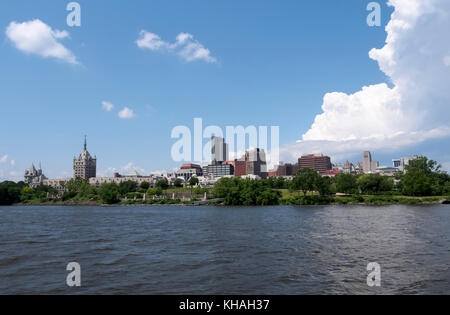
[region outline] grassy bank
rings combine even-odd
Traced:
[[[388,205],[392,204],[415,205],[421,205],[440,204],[444,201],[450,202],[450,197],[416,197],[394,196],[389,196],[369,195],[365,196],[357,195],[358,196],[346,197],[338,197],[316,196],[296,196],[281,200],[281,204],[288,205],[329,205],[333,204],[342,205],[349,205],[353,204],[358,205]]]
[[[282,195],[289,197],[279,199],[279,205],[368,205],[389,205],[393,204],[412,205],[425,205],[440,204],[444,201],[450,202],[450,196],[432,197],[411,197],[399,196],[357,195],[349,197],[320,196],[308,193],[306,197],[296,194]],[[115,205],[193,205],[201,199],[194,199],[183,201],[180,199],[163,198],[165,199],[153,199],[149,200],[135,199],[122,200]],[[49,205],[72,206],[99,206],[104,205],[100,200],[64,201],[58,200],[41,202],[37,200],[32,201],[15,204],[16,205]],[[212,204],[217,205],[217,203]]]

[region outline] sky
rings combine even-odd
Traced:
[[[72,177],[72,159],[82,151],[84,135],[88,135],[88,151],[97,157],[98,176],[109,176],[116,171],[126,175],[135,169],[143,175],[164,170],[170,171],[183,164],[172,160],[171,149],[176,140],[171,138],[172,129],[182,124],[193,129],[194,118],[203,118],[203,126],[280,126],[280,159],[285,162],[295,162],[302,154],[323,153],[331,156],[334,163],[361,161],[363,151],[370,150],[374,159],[391,166],[393,158],[417,154],[425,155],[442,163],[445,170],[450,170],[449,122],[450,44],[447,33],[450,28],[450,4],[448,0],[381,0],[381,26],[368,27],[366,6],[372,1],[359,0],[335,1],[269,0],[225,1],[195,0],[77,1],[81,9],[81,26],[68,26],[66,7],[69,1],[40,0],[36,1],[4,0],[0,4],[0,180],[21,180],[25,169],[40,161],[47,178]]]

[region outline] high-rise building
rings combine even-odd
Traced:
[[[233,164],[234,168],[234,175],[237,177],[246,176],[247,174],[247,164],[245,160],[235,160]]]
[[[212,165],[220,164],[228,160],[228,154],[229,156],[228,147],[223,138],[219,137],[212,137],[211,140],[211,155]]]
[[[323,173],[332,170],[331,158],[322,154],[311,154],[306,156],[302,156],[299,160],[299,169],[303,169],[307,168],[312,169],[318,172]]]
[[[267,167],[265,151],[262,149],[256,148],[258,149],[253,149],[246,152],[245,156],[246,166],[246,175],[255,175],[261,177],[266,177],[267,175]]]
[[[74,174],[74,178],[79,178],[83,179],[96,178],[96,164],[97,160],[96,157],[92,157],[87,150],[87,140],[85,136],[84,149],[82,152],[78,157],[79,158],[74,158],[73,163]]]
[[[368,173],[376,173],[379,163],[372,160],[371,152],[367,151],[363,153],[363,165],[362,163],[363,172],[367,174]]]

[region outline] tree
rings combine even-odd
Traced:
[[[147,190],[150,188],[150,184],[147,182],[143,182],[140,184],[140,188],[146,191]]]
[[[100,196],[103,203],[106,204],[114,204],[118,202],[119,202],[119,186],[115,183],[105,183],[100,186],[99,191]]]
[[[124,196],[129,193],[132,192],[136,192],[137,187],[137,183],[133,181],[130,180],[130,181],[121,182],[119,185],[119,191],[122,196]]]
[[[356,176],[349,174],[339,174],[335,177],[336,187],[336,191],[342,193],[352,194],[357,192],[358,191],[357,178]]]
[[[192,187],[193,187],[199,184],[199,179],[196,177],[191,177],[189,181],[189,185]]]
[[[177,178],[174,182],[174,187],[180,188],[183,187],[183,181],[179,178]]]
[[[164,192],[163,188],[159,186],[157,188],[156,186],[155,193],[157,196],[162,196]]]
[[[189,181],[190,188],[191,192],[191,198],[193,194],[193,187],[199,184],[199,179],[196,177],[191,177]]]
[[[368,194],[385,192],[389,192],[393,190],[393,180],[386,176],[382,176],[375,174],[370,174],[364,175],[358,178],[357,183],[358,187],[363,193]]]
[[[156,186],[161,188],[161,189],[165,190],[169,187],[169,183],[168,183],[167,179],[163,179],[158,181]]]
[[[316,184],[317,181],[320,176],[316,171],[311,169],[305,168],[306,169],[301,169],[294,177],[294,178],[291,183],[291,189],[296,190],[301,190],[303,193],[305,197],[309,191],[314,191]]]
[[[0,205],[12,205],[12,204],[20,202],[20,199],[21,191],[23,187],[19,184],[9,181],[5,181],[7,182],[0,183]]]
[[[213,192],[216,198],[224,198],[224,205],[238,206],[243,205],[247,206],[262,205],[274,205],[278,204],[281,197],[281,192],[271,189],[267,181],[236,178],[221,178],[214,186]]]
[[[315,190],[322,196],[326,196],[331,194],[332,190],[331,188],[332,182],[330,178],[326,176],[320,176],[316,178],[315,186]]]
[[[448,174],[441,171],[441,166],[436,161],[430,160],[426,157],[421,157],[410,161],[408,166],[406,166],[406,173],[400,176],[400,185],[403,194],[413,196],[422,196],[441,195],[449,192],[450,178]]]

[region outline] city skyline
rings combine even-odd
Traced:
[[[82,11],[80,28],[66,25],[66,2],[56,6],[49,0],[31,4],[25,1],[5,2],[0,3],[1,70],[0,84],[4,87],[1,99],[0,131],[7,136],[0,138],[0,180],[22,180],[24,170],[40,160],[48,178],[72,177],[72,165],[68,162],[83,135],[87,134],[99,160],[98,175],[104,176],[136,170],[146,174],[159,171],[172,171],[181,164],[170,160],[171,129],[178,125],[190,126],[194,117],[202,117],[207,125],[280,125],[280,160],[288,164],[304,154],[321,153],[329,155],[335,163],[360,160],[361,151],[372,151],[381,165],[391,165],[392,158],[422,154],[442,163],[445,170],[450,170],[449,127],[449,96],[445,83],[450,81],[450,46],[443,41],[449,22],[435,18],[437,13],[419,1],[412,11],[407,10],[407,0],[394,0],[391,7],[381,0],[381,27],[370,27],[366,24],[367,10],[365,1],[347,1],[343,4],[288,1],[284,3],[248,1],[237,12],[231,3],[204,3],[188,4],[181,1],[140,3],[138,11],[132,4],[79,1]],[[26,40],[32,31],[47,48],[57,47],[59,52],[49,54]],[[450,9],[445,1],[434,0],[435,7]],[[408,23],[409,29],[399,29],[392,26],[400,22]],[[222,12],[205,15],[199,12]],[[182,16],[173,12],[185,12]]]
[[[211,160],[202,164],[185,163],[178,168],[171,171],[153,172],[146,174],[140,174],[135,168],[126,173],[116,172],[112,175],[103,175],[97,176],[97,156],[93,157],[87,149],[87,136],[84,136],[83,152],[73,158],[73,176],[62,178],[46,178],[40,161],[37,170],[33,162],[29,168],[25,170],[23,180],[28,185],[32,187],[38,186],[43,184],[53,186],[59,190],[64,190],[60,180],[65,181],[78,178],[89,181],[93,185],[99,186],[103,179],[109,182],[114,178],[120,181],[129,180],[141,182],[149,178],[155,179],[164,178],[173,181],[179,178],[186,182],[192,177],[204,178],[205,182],[210,184],[224,177],[267,178],[272,177],[291,177],[300,170],[306,168],[312,169],[324,176],[334,176],[341,173],[348,174],[376,174],[392,176],[400,172],[404,172],[410,161],[421,157],[421,155],[393,158],[391,166],[384,165],[380,166],[379,161],[372,161],[372,154],[369,150],[362,153],[362,161],[354,163],[347,159],[345,163],[334,163],[329,156],[322,154],[311,154],[300,156],[296,163],[287,163],[281,162],[271,168],[267,168],[266,155],[264,149],[256,148],[247,150],[243,155],[232,160],[228,160],[228,145],[222,137],[211,137]]]

